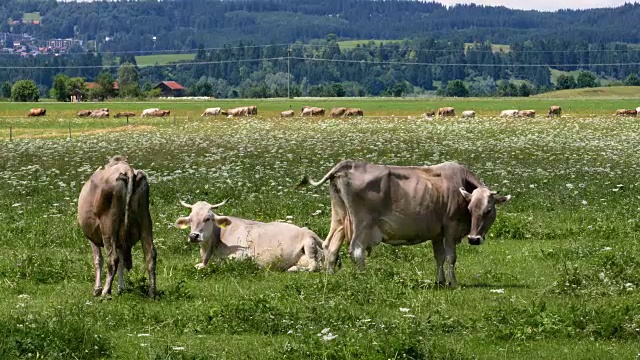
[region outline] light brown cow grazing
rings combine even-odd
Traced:
[[[536,114],[535,110],[522,110],[518,111],[518,116],[521,117],[529,117],[534,118]]]
[[[557,106],[553,105],[555,106],[550,106],[548,113],[547,118],[550,118],[556,116],[561,116],[561,114],[562,110],[560,106]]]
[[[191,205],[181,202],[182,205],[191,209],[190,216],[177,219],[175,226],[182,229],[190,227],[189,242],[200,243],[201,262],[195,265],[198,270],[206,267],[211,257],[242,259],[251,258],[261,267],[266,267],[284,271],[295,271],[300,270],[319,271],[322,258],[322,241],[315,233],[308,229],[281,222],[265,223],[233,217],[215,215],[213,210],[225,204],[227,201],[214,205],[201,201]]]
[[[338,117],[343,116],[347,109],[348,108],[341,107],[337,107],[339,108],[333,108],[330,113],[330,116],[333,117]]]
[[[222,110],[220,107],[216,107],[214,108],[207,108],[201,115],[201,117],[208,116],[216,116],[221,114]]]
[[[256,115],[258,114],[258,110],[257,106],[248,106],[247,109],[247,114],[250,115]]]
[[[634,117],[638,114],[637,113],[636,109],[618,109],[615,114],[617,116],[630,116]]]
[[[32,116],[36,116],[34,117],[41,116],[45,116],[46,114],[46,109],[44,108],[31,108],[27,116],[31,117]]]
[[[234,117],[244,116],[248,116],[248,107],[236,107],[238,108],[228,109],[226,112],[229,116]]]
[[[132,117],[136,115],[134,112],[120,112],[116,114],[115,113],[114,118],[127,117]]]
[[[92,110],[80,110],[82,111],[78,111],[76,115],[78,117],[88,117],[92,112]]]
[[[455,109],[452,107],[444,107],[438,109],[437,114],[440,117],[444,117],[455,116]]]
[[[96,118],[100,118],[109,117],[109,113],[108,111],[100,110],[93,110],[89,116],[89,117]]]
[[[343,116],[363,116],[363,110],[362,110],[358,108],[349,108],[344,112]]]
[[[157,110],[153,112],[148,116],[159,117],[165,117],[170,115],[170,110]]]
[[[295,114],[294,110],[288,110],[281,112],[281,117],[294,117]]]
[[[323,108],[315,107],[305,106],[301,109],[301,112],[300,116],[324,116],[325,114],[325,109]]]
[[[145,267],[149,275],[149,296],[155,296],[156,286],[156,251],[153,241],[152,222],[149,210],[149,187],[146,175],[143,171],[133,169],[122,156],[114,156],[104,168],[96,170],[82,188],[78,201],[78,221],[83,232],[91,242],[95,269],[95,284],[93,292],[94,296],[110,294],[115,271],[118,271],[118,291],[124,290],[124,269],[130,270],[132,266],[131,248],[141,239],[145,260]],[[102,290],[101,282],[103,259],[101,249],[105,248],[107,260],[107,276]]]
[[[330,180],[331,216],[331,228],[323,245],[328,272],[334,271],[336,257],[345,237],[349,245],[349,253],[360,268],[364,268],[365,252],[382,242],[392,245],[412,245],[431,240],[436,261],[437,283],[445,283],[444,268],[445,258],[449,266],[448,278],[450,285],[457,285],[454,269],[456,258],[456,247],[466,235],[471,245],[480,245],[496,217],[495,205],[509,200],[510,196],[500,196],[490,190],[467,168],[456,163],[445,163],[432,166],[399,166],[377,165],[361,161],[346,160],[339,163],[317,182],[304,178],[300,185],[310,184],[316,187]]]

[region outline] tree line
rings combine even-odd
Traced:
[[[636,84],[640,66],[640,49],[620,43],[575,44],[565,41],[545,40],[518,42],[498,48],[489,42],[472,44],[423,38],[386,42],[368,41],[346,48],[334,33],[323,38],[286,45],[278,44],[263,46],[240,42],[213,49],[199,48],[193,59],[162,66],[139,67],[133,54],[86,53],[36,57],[25,59],[9,56],[0,56],[0,82],[33,79],[41,94],[62,100],[78,86],[71,85],[68,92],[63,91],[61,76],[106,84],[119,81],[119,92],[107,89],[101,92],[82,90],[86,92],[86,98],[133,97],[153,96],[153,85],[166,80],[174,80],[184,85],[190,95],[224,98],[245,97],[251,98],[297,96],[396,96],[419,95],[431,92],[453,96],[525,96],[555,89],[599,86],[599,78],[623,84]],[[583,70],[576,76],[561,74],[555,84],[551,83],[551,68],[559,70]]]

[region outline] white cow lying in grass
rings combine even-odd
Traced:
[[[144,109],[142,113],[141,112],[141,117],[145,117],[148,116],[153,115],[153,113],[160,110],[159,108],[147,108],[149,109]]]
[[[190,227],[189,242],[200,243],[200,251],[202,262],[195,265],[199,269],[206,267],[210,259],[214,255],[219,258],[252,259],[261,267],[266,267],[279,270],[296,271],[300,270],[319,271],[323,257],[322,241],[315,233],[306,228],[301,228],[291,224],[279,222],[265,223],[233,217],[215,215],[213,210],[225,204],[226,201],[219,204],[213,205],[203,201],[190,205],[181,201],[182,205],[191,209],[190,216],[177,219],[175,226],[181,229]]]

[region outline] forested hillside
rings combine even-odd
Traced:
[[[0,18],[15,20],[27,13],[40,13],[40,24],[2,21],[0,31],[28,32],[39,38],[70,37],[97,42],[97,51],[83,54],[62,54],[56,57],[45,55],[25,59],[14,56],[0,56],[0,81],[35,80],[43,93],[48,91],[58,73],[93,81],[102,70],[117,80],[119,64],[136,62],[134,55],[179,52],[197,52],[194,60],[187,60],[177,65],[162,65],[136,68],[143,90],[162,80],[175,80],[186,86],[191,95],[213,95],[221,97],[313,96],[404,95],[438,89],[442,93],[455,96],[526,95],[551,89],[596,86],[598,78],[636,85],[640,64],[640,28],[635,25],[640,17],[640,5],[627,5],[617,8],[549,13],[467,5],[446,8],[440,4],[413,1],[317,0],[195,0],[63,3],[47,0],[18,0],[0,5]],[[565,71],[586,70],[577,77],[561,75],[555,84],[551,83],[550,69]],[[342,49],[337,41],[346,39],[382,39]],[[496,48],[492,44],[508,45]]]
[[[14,31],[32,31],[41,38],[76,36],[86,40],[112,38],[104,50],[149,50],[153,48],[152,35],[157,37],[156,49],[176,49],[217,46],[241,40],[259,43],[307,41],[333,33],[340,37],[359,39],[398,39],[427,36],[439,39],[454,39],[466,42],[489,41],[496,43],[509,43],[536,39],[596,42],[615,42],[640,43],[640,29],[637,25],[640,14],[640,5],[629,4],[615,9],[599,9],[580,11],[562,11],[553,13],[513,10],[502,7],[486,7],[471,5],[461,5],[449,8],[437,3],[393,0],[377,1],[353,0],[229,0],[118,1],[79,3],[58,3],[54,0],[9,0],[0,5],[0,19],[21,19],[23,13],[40,12],[42,19],[41,25],[14,25]],[[0,31],[7,31],[11,25],[3,20]]]

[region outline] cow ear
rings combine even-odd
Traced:
[[[510,200],[512,196],[510,195],[505,196],[497,195],[493,195],[493,197],[496,203],[501,204],[506,202]]]
[[[190,222],[188,217],[181,217],[179,218],[178,218],[175,224],[176,227],[180,229],[184,229],[188,227]]]
[[[219,216],[215,215],[214,220],[216,224],[217,225],[221,228],[225,228],[227,226],[231,224],[231,220],[228,217],[224,216]]]
[[[462,195],[466,201],[471,201],[472,195],[472,194],[468,192],[463,188],[462,187],[459,189]]]

